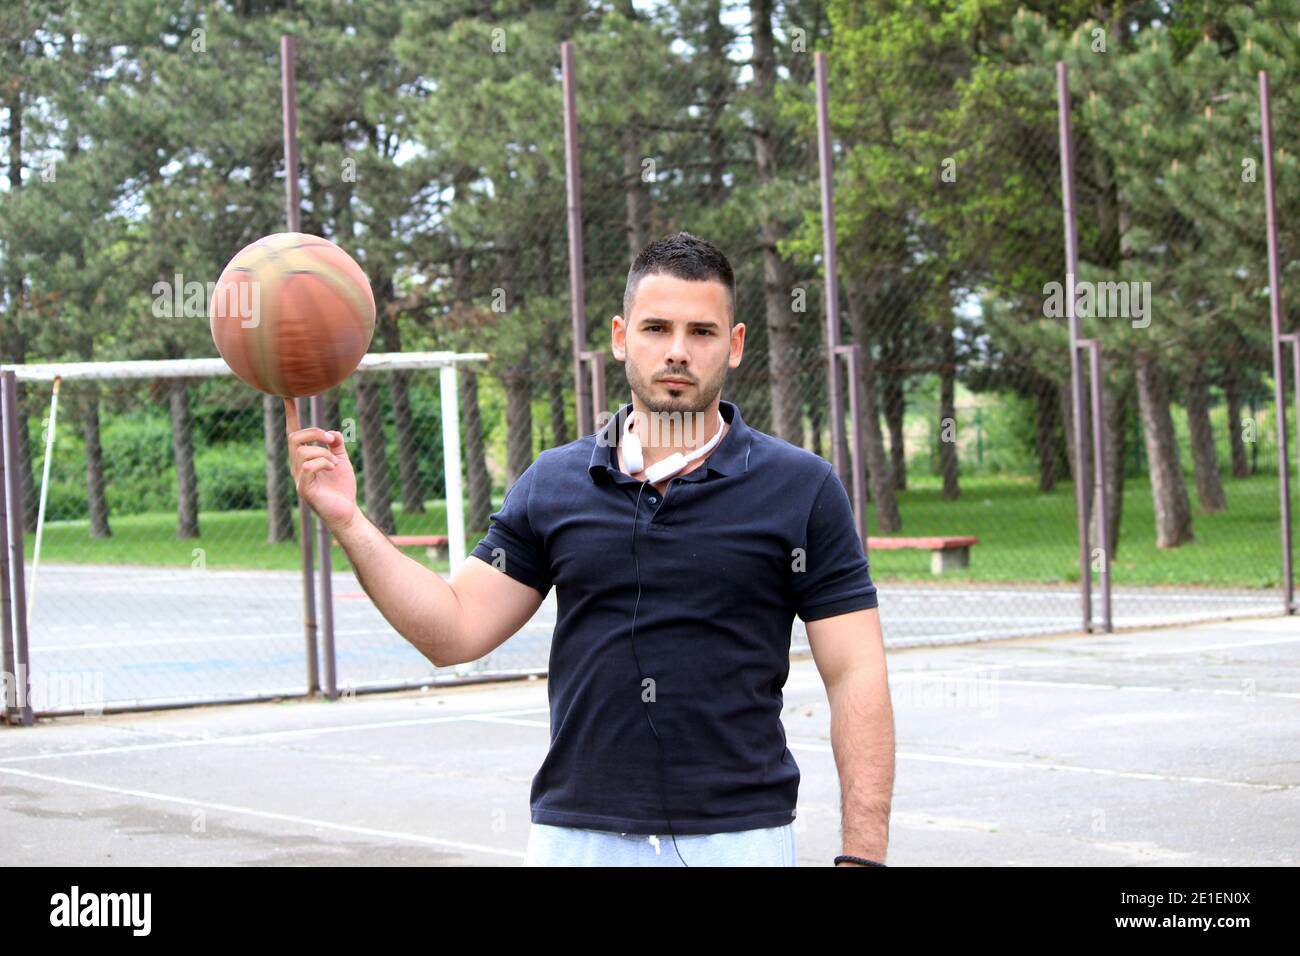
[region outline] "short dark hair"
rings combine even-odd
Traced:
[[[729,328],[735,324],[735,281],[733,269],[724,253],[714,244],[683,231],[654,241],[640,251],[629,270],[623,300],[623,315],[625,320],[629,319],[640,278],[653,274],[667,274],[684,280],[721,282],[728,292]]]

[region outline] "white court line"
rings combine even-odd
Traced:
[[[291,823],[356,835],[378,837],[398,841],[524,859],[523,852],[478,844],[411,833],[335,823],[318,819],[251,808],[127,788],[117,787],[11,768],[0,768],[0,773],[137,798]]]
[[[896,752],[897,759],[1003,769],[1058,771],[1142,780],[1188,783],[1213,784],[1232,787],[1271,791],[1300,789],[1300,785],[1290,784],[1264,784],[1204,777],[1160,774],[1103,769],[1051,763],[1035,763],[984,758],[960,757],[903,752]],[[826,753],[834,753],[830,744],[796,741],[787,744],[793,749],[807,750]]]
[[[490,716],[474,716],[464,718],[467,720],[498,724],[533,727],[549,728],[550,724],[549,721],[543,721],[527,720],[519,718],[513,718]]]
[[[62,752],[51,752],[13,757],[0,758],[0,764],[83,756],[94,756],[200,746],[214,744],[246,742],[310,736],[366,730],[439,724],[491,717],[503,717],[549,712],[549,708],[530,708],[483,715],[452,715],[429,718],[421,718],[263,732],[202,738],[187,738],[179,740]]]

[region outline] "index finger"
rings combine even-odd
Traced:
[[[301,427],[295,399],[285,397],[283,400],[285,404],[285,409],[287,433],[291,434],[301,429]]]

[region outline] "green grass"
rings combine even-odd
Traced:
[[[1061,583],[1078,581],[1078,551],[1073,484],[1060,484],[1051,494],[1039,494],[1035,477],[969,477],[961,480],[961,498],[955,502],[942,501],[938,478],[909,478],[909,489],[899,495],[904,535],[976,535],[981,541],[971,549],[971,568],[944,573],[942,581]],[[1126,480],[1118,553],[1110,564],[1113,584],[1280,588],[1281,574],[1278,480],[1272,475],[1258,475],[1243,479],[1224,479],[1229,511],[1207,516],[1197,509],[1195,491],[1191,488],[1195,540],[1176,549],[1155,548],[1153,499],[1148,479]],[[881,580],[936,579],[929,573],[929,552],[877,550],[871,554],[873,576]]]
[[[936,578],[929,573],[929,552],[874,551],[871,556],[873,577],[881,581],[1066,583],[1078,581],[1073,487],[1064,483],[1048,495],[1038,494],[1034,477],[963,477],[959,501],[943,502],[937,478],[916,475],[899,498],[905,536],[971,534],[981,540],[971,551],[971,567]],[[1278,485],[1274,475],[1258,475],[1245,479],[1224,479],[1230,510],[1217,515],[1194,514],[1196,540],[1180,548],[1162,551],[1155,548],[1153,506],[1149,484],[1144,478],[1127,480],[1120,547],[1110,569],[1115,584],[1277,588],[1280,584]],[[300,554],[297,540],[268,545],[263,510],[202,514],[200,539],[176,539],[174,514],[155,513],[112,518],[112,538],[90,539],[87,521],[47,522],[42,547],[42,561],[191,567],[201,560],[208,569],[299,569]],[[446,511],[443,501],[429,501],[423,514],[409,515],[393,508],[399,534],[446,533]],[[335,546],[332,564],[337,571],[349,568],[345,552]],[[469,531],[466,539],[471,549],[484,532]],[[410,548],[405,552],[424,562],[423,548]],[[28,560],[32,557],[34,537],[25,537]],[[446,573],[446,562],[435,567]]]
[[[211,570],[298,570],[301,566],[298,511],[293,509],[294,540],[271,544],[267,543],[266,511],[258,510],[201,513],[199,538],[176,539],[176,519],[173,513],[151,513],[110,518],[112,537],[100,539],[90,538],[88,520],[46,522],[42,542],[42,561],[60,562],[185,567],[203,566]],[[397,534],[446,534],[447,510],[443,500],[427,502],[425,514],[406,515],[398,504],[393,508]],[[332,547],[333,570],[348,570],[351,566],[342,547]],[[402,548],[409,555],[425,562],[425,548]],[[33,560],[34,535],[25,535],[27,561]],[[467,532],[468,547],[472,547],[483,534]],[[434,566],[444,572],[450,570],[446,561]]]

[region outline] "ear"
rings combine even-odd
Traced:
[[[626,322],[621,315],[614,315],[611,320],[611,332],[610,339],[612,353],[616,360],[622,362],[626,360]]]
[[[728,362],[728,368],[739,368],[743,354],[746,327],[743,323],[739,323],[732,329]]]

